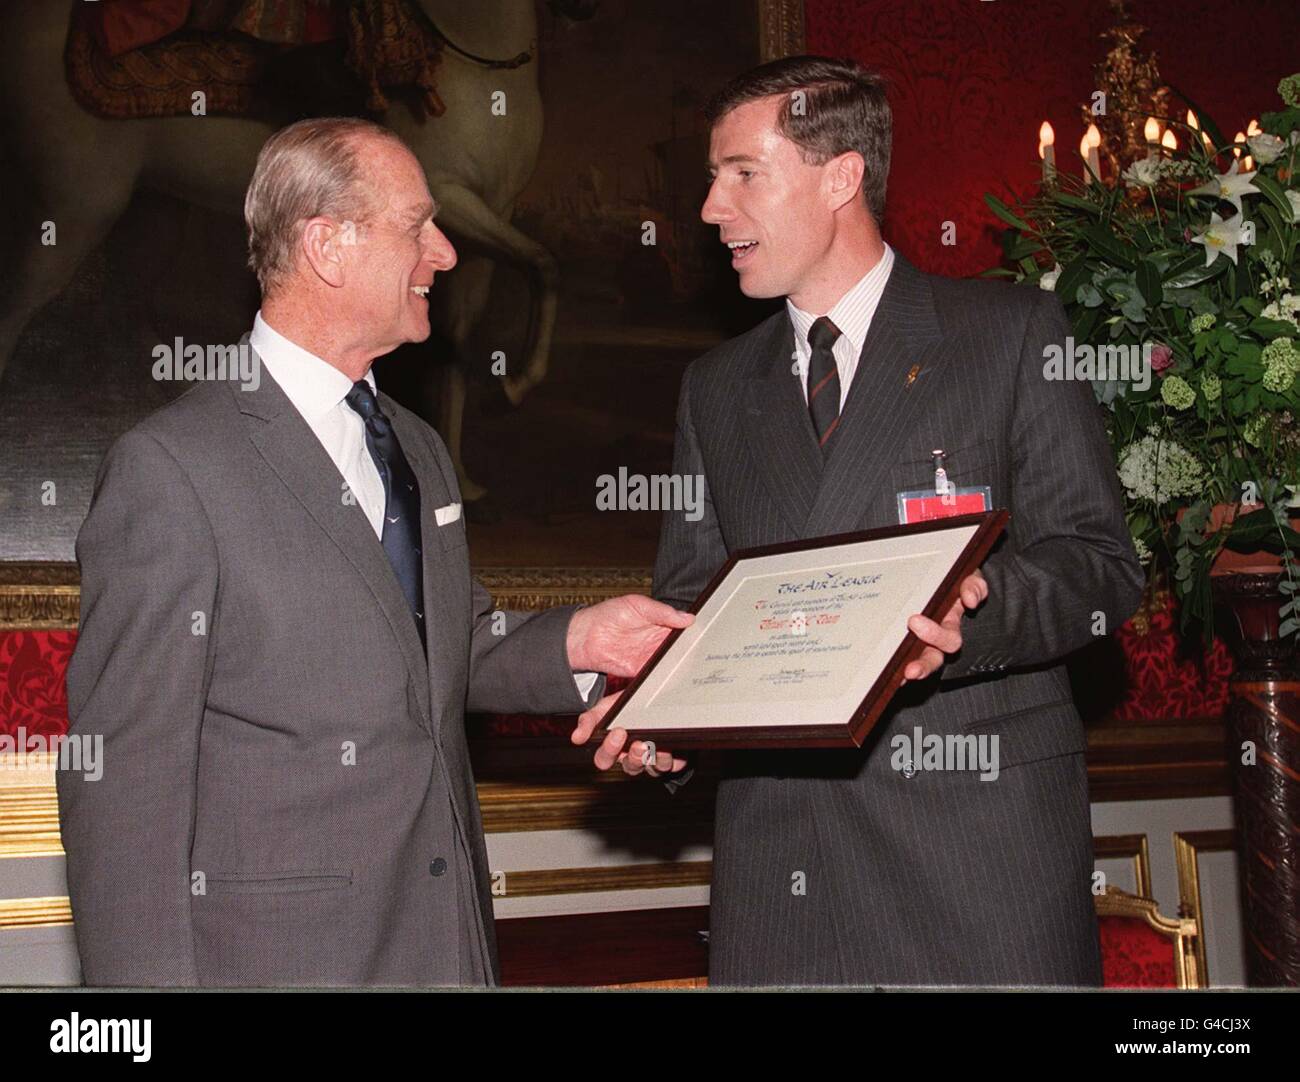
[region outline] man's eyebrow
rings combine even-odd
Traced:
[[[752,155],[742,154],[733,154],[723,158],[720,163],[716,163],[711,160],[707,163],[707,169],[711,172],[716,171],[719,165],[738,164],[759,164],[761,159]]]
[[[410,213],[405,216],[403,220],[413,224],[422,222],[427,219],[434,217],[440,209],[439,204],[435,201],[424,203],[413,209]]]

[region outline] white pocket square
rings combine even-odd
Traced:
[[[462,510],[462,504],[458,502],[435,509],[435,515],[437,526],[443,526],[456,521],[460,519]]]

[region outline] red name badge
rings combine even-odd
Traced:
[[[953,516],[992,510],[991,486],[973,486],[969,487],[952,488],[947,494],[940,495],[931,490],[917,490],[897,493],[898,512],[900,524],[918,523]]]

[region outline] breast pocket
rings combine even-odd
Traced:
[[[441,525],[434,524],[437,536],[444,550],[452,550],[464,548],[467,544],[467,535],[463,510],[459,518]]]
[[[346,888],[352,885],[352,870],[330,869],[310,869],[299,871],[264,872],[214,872],[206,877],[206,891],[212,895],[239,894],[278,894],[322,891]]]
[[[999,501],[1006,498],[1003,489],[997,441],[987,439],[963,445],[958,448],[944,448],[945,455],[943,463],[948,479],[958,487],[970,487],[986,485],[991,487],[994,507],[1003,505]],[[914,453],[892,465],[890,475],[894,492],[921,490],[933,492],[935,484],[935,462],[933,454]]]

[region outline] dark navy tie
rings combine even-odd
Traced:
[[[385,504],[381,543],[414,616],[422,643],[426,642],[422,580],[421,523],[418,482],[401,448],[390,421],[383,412],[368,381],[356,381],[346,398],[347,403],[364,421],[366,445],[379,471],[385,489]]]
[[[842,333],[828,317],[824,316],[817,319],[811,326],[808,337],[811,351],[807,388],[808,406],[816,435],[824,457],[829,453],[829,440],[839,424],[841,388],[837,365],[833,352],[833,345]]]

